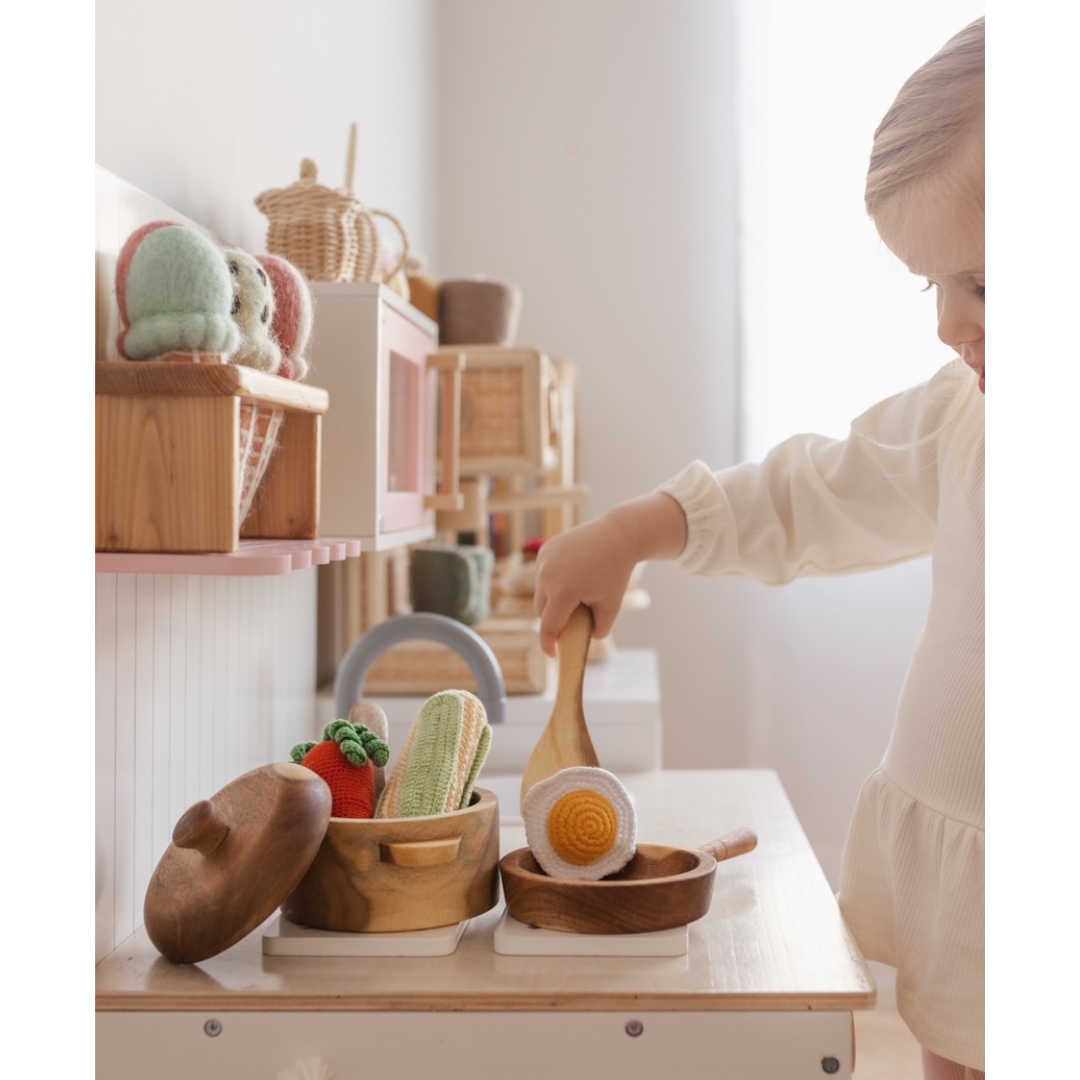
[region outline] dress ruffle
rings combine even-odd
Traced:
[[[984,894],[985,830],[932,810],[899,787],[883,769],[877,769],[863,785],[846,842],[841,871],[840,906],[864,956],[897,967],[897,1009],[920,1043],[939,1055],[984,1070]]]

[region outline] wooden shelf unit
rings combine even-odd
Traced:
[[[238,551],[241,538],[314,540],[318,538],[321,417],[330,404],[327,391],[237,365],[153,361],[143,362],[105,361],[96,363],[96,547],[97,551],[227,553]],[[284,411],[276,445],[248,516],[239,521],[240,403]]]

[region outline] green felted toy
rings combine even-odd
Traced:
[[[291,760],[321,775],[330,788],[332,797],[332,816],[344,818],[370,818],[374,816],[375,802],[375,768],[385,766],[389,756],[388,744],[365,726],[338,719],[325,726],[323,741],[297,744],[291,751]]]
[[[152,222],[132,233],[120,251],[116,274],[116,290],[122,328],[117,340],[118,354],[128,360],[146,360],[176,352],[228,355],[240,344],[240,332],[232,317],[233,284],[225,256],[215,244],[195,229],[171,221]]]

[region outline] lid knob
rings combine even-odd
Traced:
[[[177,822],[172,834],[173,841],[178,847],[196,850],[204,856],[208,856],[220,846],[229,831],[229,825],[211,800],[201,800],[190,807]]]

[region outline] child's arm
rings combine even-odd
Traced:
[[[595,637],[607,637],[613,626],[631,575],[638,563],[649,560],[675,558],[682,552],[688,534],[684,512],[677,501],[664,493],[653,493],[619,505],[597,519],[546,540],[538,554],[534,604],[541,621],[540,643],[547,655],[555,656],[557,639],[574,609],[581,603],[592,608]]]

